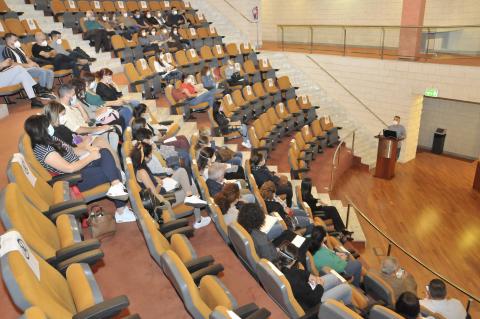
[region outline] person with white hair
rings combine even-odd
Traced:
[[[401,268],[396,258],[391,256],[386,256],[382,261],[380,271],[372,270],[376,273],[385,281],[390,285],[394,293],[394,297],[395,299],[403,293],[408,291],[414,293],[416,296],[417,292],[417,284],[413,276],[405,271],[403,268]]]

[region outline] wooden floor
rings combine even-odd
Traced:
[[[480,236],[480,193],[471,189],[476,163],[432,154],[425,152],[417,153],[416,159],[404,164],[397,165],[396,176],[390,181],[375,178],[369,173],[361,170],[353,169],[347,172],[337,181],[332,197],[344,200],[348,198],[381,229],[396,242],[432,269],[475,295],[480,297],[480,246],[477,241]],[[375,253],[386,253],[387,243],[374,229],[361,219],[367,239],[367,246],[362,255],[371,267],[376,267],[381,259]],[[392,248],[392,255],[397,256],[406,269],[414,274],[418,284],[418,296],[424,296],[425,286],[435,276],[421,267],[396,248]],[[454,288],[448,287],[449,291],[452,295],[461,296]],[[473,305],[476,314],[480,316],[480,304]]]
[[[277,51],[284,51],[319,54],[338,55],[344,55],[354,57],[359,57],[380,59],[397,60],[399,59],[398,50],[387,49],[382,52],[380,49],[373,48],[351,47],[346,47],[344,52],[343,46],[322,45],[318,44],[311,46],[308,44],[295,44],[287,43],[282,46],[281,42],[263,41],[262,46],[262,50]],[[448,64],[459,65],[480,66],[480,56],[467,56],[451,54],[420,54],[415,61],[429,63]]]

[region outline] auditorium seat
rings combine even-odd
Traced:
[[[340,302],[335,300],[329,299],[321,304],[318,314],[318,319],[362,319],[362,317],[358,314],[353,311]]]
[[[47,262],[35,253],[19,238],[21,250],[12,250],[4,254],[0,259],[2,276],[6,287],[14,303],[19,309],[24,311],[32,307],[36,307],[40,310],[29,310],[27,315],[31,318],[41,318],[41,311],[50,319],[79,318],[110,318],[128,307],[129,301],[126,296],[119,296],[105,301],[89,266],[83,263],[73,263],[66,268],[65,278]],[[10,236],[15,233],[12,229],[1,237]]]
[[[1,206],[0,216],[3,226],[7,229],[15,228],[20,232],[29,246],[42,258],[46,260],[60,270],[65,271],[68,265],[75,262],[85,262],[93,264],[103,257],[103,253],[99,248],[101,243],[96,239],[83,240],[82,231],[81,227],[73,215],[65,214],[58,217],[54,223],[27,201],[16,184],[10,182],[0,194],[0,200]]]
[[[392,310],[385,307],[378,305],[376,305],[371,308],[368,318],[369,319],[400,319],[405,318]]]
[[[335,126],[330,117],[331,116],[322,116],[320,119],[320,123],[322,130],[326,132],[327,134],[327,141],[328,145],[332,145],[337,144],[339,140],[338,131],[338,130],[342,128]]]
[[[378,275],[372,272],[368,272],[364,275],[364,279],[363,281],[364,285],[364,289],[367,295],[373,298],[373,299],[382,301],[385,306],[390,307],[394,307],[396,300],[397,296],[395,296],[394,292],[391,286]]]
[[[257,265],[260,260],[256,252],[253,240],[249,233],[239,224],[236,222],[234,222],[228,226],[228,236],[237,255],[250,272],[256,277]]]

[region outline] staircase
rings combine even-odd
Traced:
[[[54,22],[54,18],[51,16],[45,16],[43,11],[35,9],[33,4],[26,4],[22,1],[18,0],[6,0],[7,5],[11,10],[24,13],[21,17],[21,19],[35,19],[43,32],[48,33],[54,30],[56,30],[62,33],[62,38],[68,40],[72,48],[79,47],[92,57],[96,57],[97,61],[93,62],[91,66],[91,70],[98,70],[102,68],[110,68],[114,73],[123,72],[123,66],[122,66],[119,58],[113,58],[110,52],[95,53],[94,48],[90,46],[88,41],[83,40],[81,34],[73,34],[72,29],[64,28],[62,22]]]

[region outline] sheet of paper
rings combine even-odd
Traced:
[[[168,143],[177,141],[176,137],[175,136],[170,138],[169,138],[165,140],[164,139],[164,143]]]
[[[332,270],[331,268],[330,273],[334,275],[343,283],[347,282],[346,281],[340,274],[333,269]]]
[[[168,192],[172,191],[173,190],[178,187],[178,182],[176,181],[172,178],[167,177],[163,179],[162,180],[162,187]]]
[[[277,218],[274,217],[269,215],[265,215],[265,220],[264,224],[260,229],[260,231],[264,232],[266,234],[272,229],[273,225],[277,222]]]
[[[291,242],[292,244],[298,248],[300,248],[303,243],[304,243],[305,239],[304,237],[297,235],[296,236]]]

